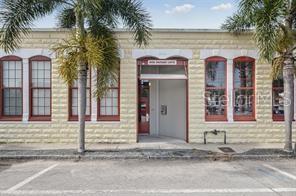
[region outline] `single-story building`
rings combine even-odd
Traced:
[[[89,76],[87,106],[86,139],[87,143],[133,143],[138,142],[138,135],[164,136],[175,138],[192,143],[203,143],[203,131],[210,131],[215,129],[227,131],[228,143],[273,142],[284,142],[283,101],[283,80],[272,81],[270,76],[271,66],[259,60],[259,55],[250,33],[237,37],[227,32],[220,30],[164,29],[153,29],[150,44],[145,48],[138,48],[134,43],[130,32],[123,30],[117,30],[121,54],[119,82],[111,87],[103,98],[99,100],[91,94],[95,87],[96,71],[90,70]],[[78,127],[77,116],[78,111],[77,84],[69,88],[58,75],[58,65],[54,54],[51,50],[52,46],[69,36],[69,31],[60,29],[35,29],[23,41],[20,48],[12,54],[6,54],[0,49],[1,78],[0,111],[0,143],[76,143]],[[210,137],[209,142],[221,142],[222,134]],[[296,124],[293,121],[293,132],[296,128]]]

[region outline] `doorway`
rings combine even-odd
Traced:
[[[138,80],[138,136],[147,136],[163,138],[170,138],[188,142],[188,93],[187,70],[187,61],[183,60],[155,60],[151,61],[147,60],[138,61],[138,71],[139,75]],[[150,66],[149,62],[152,62]]]

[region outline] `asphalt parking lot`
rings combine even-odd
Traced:
[[[181,160],[177,161],[153,160],[149,161],[141,160],[108,160],[104,161],[69,162],[63,161],[46,161],[10,162],[0,162],[0,195],[76,195],[112,195],[116,196],[153,195],[168,195],[172,196],[193,195],[205,196],[218,195],[240,195],[250,195],[271,196],[275,195],[292,196],[296,196],[296,160],[242,161],[224,162],[220,161],[216,162],[212,161],[189,161]]]

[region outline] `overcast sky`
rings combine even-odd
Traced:
[[[227,17],[232,15],[235,11],[237,6],[237,0],[143,0],[143,5],[147,10],[151,14],[154,28],[220,28],[221,24],[224,22]],[[35,23],[35,27],[41,28],[56,27],[56,14],[43,18]]]

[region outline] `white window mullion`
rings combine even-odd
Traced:
[[[97,105],[97,100],[96,96],[95,95],[94,97],[92,92],[94,92],[96,88],[96,80],[97,82],[96,78],[97,76],[96,71],[94,68],[91,73],[91,120],[92,122],[96,122],[97,120],[97,109],[98,109],[97,107],[98,103]]]
[[[24,60],[23,58],[23,122],[27,122],[29,118],[29,109],[30,105],[29,94],[29,59],[25,58]]]
[[[227,95],[228,99],[227,108],[227,116],[228,122],[233,122],[233,61],[232,59],[228,59],[227,62]]]

